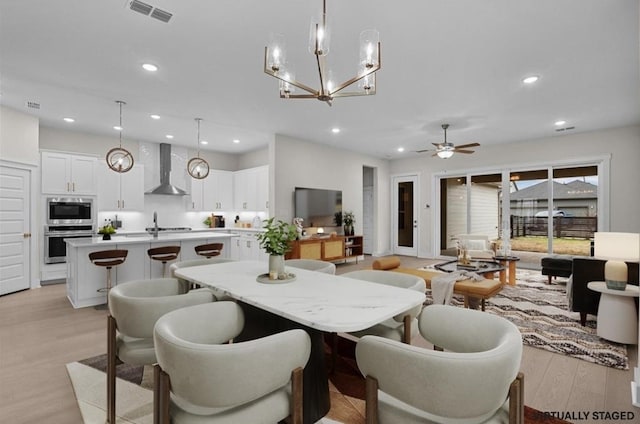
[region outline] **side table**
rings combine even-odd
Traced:
[[[499,262],[505,268],[501,270],[499,276],[501,283],[505,284],[507,281],[507,277],[508,277],[508,284],[514,286],[516,283],[516,262],[520,260],[520,258],[515,256],[494,256],[493,259]],[[507,272],[506,268],[508,268],[508,276],[507,276]]]
[[[591,290],[601,293],[598,309],[597,322],[597,335],[605,339],[620,343],[629,344],[638,344],[638,315],[633,297],[640,297],[640,290],[638,286],[627,284],[625,290],[617,290],[607,289],[605,281],[593,281],[588,283],[587,287]]]

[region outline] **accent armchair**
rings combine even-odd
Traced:
[[[488,235],[476,234],[461,234],[456,236],[457,240],[466,246],[469,257],[475,259],[492,259],[496,254],[496,246],[495,242],[490,241]]]
[[[522,352],[522,340],[518,328],[506,319],[483,312],[444,305],[432,305],[425,307],[419,319],[420,333],[429,341],[443,350],[434,350],[413,346],[374,336],[366,336],[360,339],[356,347],[356,358],[359,369],[366,378],[366,423],[480,423],[495,422],[524,423],[523,376],[519,371]],[[403,364],[396,367],[390,364]]]
[[[571,283],[567,284],[568,295],[570,296],[571,311],[580,312],[580,321],[583,327],[586,323],[587,314],[597,315],[600,298],[600,293],[588,289],[587,284],[592,281],[604,281],[604,271],[606,260],[584,257],[585,258],[573,257],[572,268]],[[639,262],[627,262],[628,270],[628,284],[639,285]]]

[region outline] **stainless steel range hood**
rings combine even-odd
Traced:
[[[185,191],[171,184],[170,180],[171,170],[171,145],[166,143],[160,143],[159,147],[160,149],[160,185],[153,189],[145,193],[146,194],[175,195],[183,196],[187,194]]]

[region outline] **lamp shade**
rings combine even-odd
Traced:
[[[604,232],[596,232],[594,235],[594,256],[603,259],[613,259],[623,261],[636,261],[640,260],[640,233]]]
[[[623,261],[638,261],[640,258],[640,234],[633,233],[596,232],[594,235],[594,253],[596,257],[609,260],[605,263],[604,275],[607,288],[617,290],[625,290],[628,278],[628,273],[627,264]]]

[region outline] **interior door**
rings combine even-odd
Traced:
[[[393,213],[393,250],[395,254],[417,257],[418,249],[418,208],[417,189],[418,177],[414,175],[400,176],[393,177],[393,205],[392,209]]]
[[[31,237],[30,230],[30,181],[31,175],[28,170],[4,166],[0,166],[0,295],[30,288],[30,262],[29,253]]]

